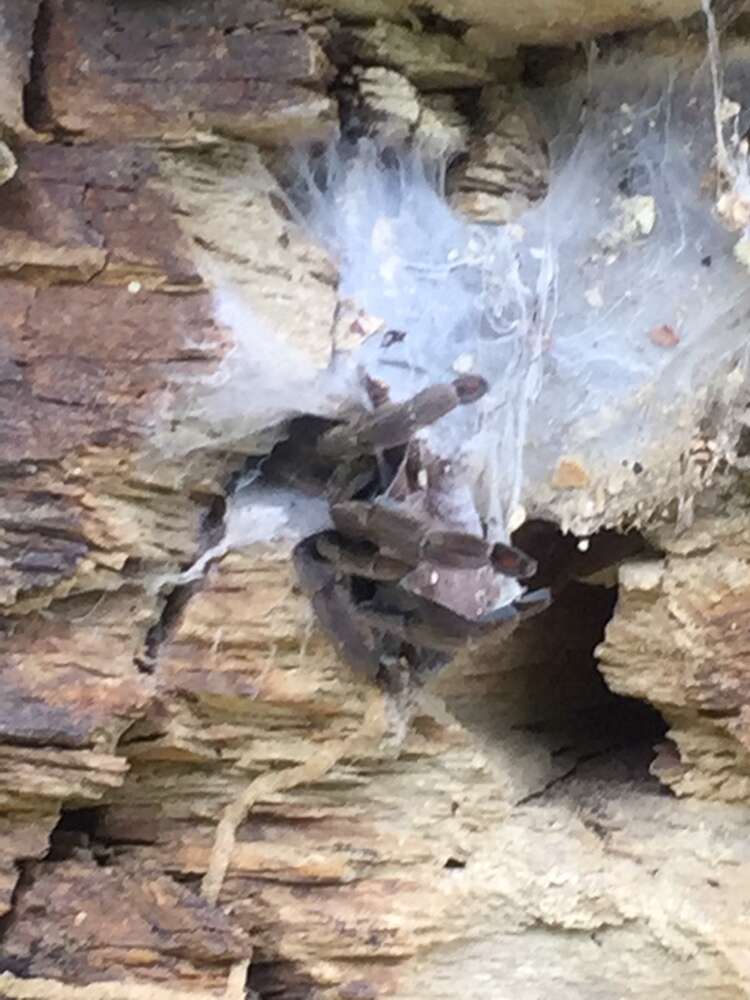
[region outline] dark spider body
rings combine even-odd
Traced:
[[[489,543],[480,536],[458,530],[400,498],[406,497],[421,467],[419,448],[412,448],[414,435],[461,405],[471,405],[483,396],[489,386],[481,376],[465,375],[450,383],[431,386],[400,404],[389,403],[385,386],[365,383],[375,410],[358,410],[341,422],[311,418],[300,433],[276,448],[264,465],[265,477],[328,498],[333,529],[310,535],[296,546],[293,557],[300,588],[309,598],[319,622],[342,657],[356,670],[372,678],[387,677],[386,659],[409,663],[414,668],[443,663],[472,640],[500,631],[512,632],[519,621],[544,609],[549,603],[548,591],[537,591],[491,613],[472,619],[403,585],[403,581],[426,566],[434,566],[436,578],[445,570],[466,572],[469,586],[477,573],[527,579],[536,573],[536,562],[511,545]]]

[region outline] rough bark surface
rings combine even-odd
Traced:
[[[247,441],[211,445],[212,426],[192,404],[191,387],[214,375],[235,344],[213,315],[211,287],[222,274],[251,295],[257,316],[316,366],[327,359],[336,304],[334,264],[281,213],[277,186],[256,146],[327,135],[334,119],[324,25],[281,10],[273,0],[151,3],[71,0],[0,4],[0,125],[19,168],[0,189],[0,997],[40,1000],[180,1000],[186,997],[447,1000],[458,991],[471,998],[585,1000],[746,998],[750,993],[750,735],[746,637],[750,552],[748,511],[736,498],[721,516],[708,511],[689,533],[654,533],[655,556],[622,567],[618,603],[610,583],[565,556],[571,580],[548,613],[500,647],[490,641],[459,658],[430,689],[388,697],[339,663],[293,583],[289,543],[248,545],[215,558],[198,580],[179,575],[217,540],[229,478],[243,466]],[[459,138],[465,127],[451,105],[417,91],[472,88],[510,73],[508,62],[488,60],[444,27],[425,30],[414,53],[405,24],[376,25],[369,4],[336,50],[373,63],[378,39],[388,41],[387,72],[361,71],[358,87],[379,115],[396,91],[407,131],[418,130],[439,105]],[[509,40],[561,41],[581,32],[579,5],[508,5],[499,10],[492,30]],[[600,5],[588,28],[618,28],[696,5]],[[485,31],[486,10],[465,6],[469,30]],[[599,644],[604,683],[591,651]]]
[[[669,735],[677,750],[667,744],[654,762],[653,771],[679,794],[747,803],[750,793],[750,682],[747,615],[750,585],[750,525],[747,506],[735,499],[720,516],[704,515],[679,536],[665,531],[658,533],[664,559],[627,565],[621,570],[620,597],[616,615],[607,630],[607,638],[600,651],[602,669],[610,686],[624,694],[646,700],[658,707],[670,725]],[[663,665],[661,671],[654,673],[655,659]]]
[[[429,6],[430,12],[448,25],[464,31],[467,43],[477,52],[511,54],[519,44],[542,45],[568,45],[601,33],[628,30],[670,19],[685,18],[700,9],[700,0],[597,0],[596,5],[583,0],[540,0],[530,3],[525,0],[508,0],[501,4],[489,4],[482,0],[465,0],[459,5],[452,0],[434,0]],[[415,10],[420,12],[420,6],[405,0],[335,0],[330,6],[346,20],[378,20],[382,23],[394,22],[413,27]],[[304,0],[304,6],[313,9],[320,6],[315,0]]]
[[[40,6],[40,0],[19,0],[15,4],[5,3],[0,12],[0,128],[3,132],[10,131],[25,134],[28,130],[24,115],[23,99],[24,89],[29,82],[31,74],[30,60],[33,47],[33,33]]]
[[[46,0],[43,13],[46,50],[32,122],[38,128],[101,139],[158,138],[182,139],[202,130],[214,130],[259,141],[325,136],[331,124],[332,103],[322,90],[327,74],[327,61],[319,45],[282,12],[275,0],[215,0],[207,4],[165,3],[155,10],[150,6],[67,0]]]

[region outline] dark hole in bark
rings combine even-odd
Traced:
[[[302,965],[291,961],[277,961],[264,957],[263,950],[259,947],[255,953],[247,978],[247,993],[249,997],[256,996],[265,1000],[310,1000],[319,995],[319,987]]]
[[[599,670],[595,651],[616,608],[618,592],[617,568],[628,559],[658,558],[659,554],[637,530],[623,533],[605,529],[584,540],[561,532],[556,526],[540,521],[530,521],[518,531],[513,541],[538,559],[539,571],[531,586],[550,586],[555,597],[554,606],[535,623],[537,628],[555,627],[551,644],[555,648],[555,632],[560,641],[560,710],[558,716],[531,725],[530,730],[552,739],[553,757],[569,762],[571,774],[584,764],[588,773],[658,784],[648,771],[655,754],[655,745],[663,740],[668,725],[652,705],[611,692]],[[580,702],[576,700],[575,690],[584,693]],[[570,684],[565,697],[565,674]]]
[[[52,21],[50,7],[48,0],[42,0],[38,7],[37,14],[33,29],[29,79],[23,90],[23,105],[24,119],[29,127],[38,131],[45,131],[52,125],[51,112],[47,95],[46,62]]]
[[[117,855],[122,851],[134,846],[152,843],[154,838],[149,836],[149,832],[144,825],[143,836],[138,839],[113,836],[107,825],[107,804],[94,807],[68,808],[62,810],[57,824],[50,835],[49,846],[44,862],[59,862],[77,858],[91,859],[102,867],[115,863]],[[184,881],[189,882],[189,876]]]
[[[518,801],[523,802],[563,789],[566,779],[586,773],[606,781],[632,781],[660,787],[648,770],[667,728],[663,718],[651,705],[611,692],[598,668],[595,650],[602,640],[617,603],[617,568],[625,559],[659,557],[640,534],[603,531],[585,540],[564,534],[553,524],[534,520],[525,524],[513,537],[513,542],[539,562],[537,576],[529,582],[530,588],[549,587],[554,595],[548,610],[520,626],[509,642],[477,655],[484,658],[468,665],[469,681],[451,676],[447,705],[453,713],[488,746],[507,747],[516,737],[528,750],[538,746],[549,754],[550,766],[540,779],[528,779],[524,764],[519,762]],[[473,689],[470,676],[475,670],[484,679]],[[503,766],[515,759],[504,755]]]
[[[102,808],[93,808],[63,809],[58,822],[50,836],[50,844],[46,861],[63,861],[75,856],[78,851],[91,851],[95,841],[97,828]]]
[[[747,458],[750,454],[750,427],[743,426],[740,431],[737,449],[737,456],[740,458]]]
[[[583,46],[520,46],[517,56],[522,66],[522,80],[524,87],[537,88],[567,81],[577,74],[585,73],[587,55]]]
[[[428,4],[414,4],[412,10],[419,20],[423,32],[447,35],[460,39],[470,27],[470,22],[457,18],[450,18],[430,8]]]

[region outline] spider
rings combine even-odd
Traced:
[[[471,618],[403,583],[425,573],[434,582],[447,570],[472,572],[470,579],[492,580],[498,575],[524,580],[536,574],[536,561],[511,545],[496,543],[447,523],[430,506],[430,483],[438,484],[446,469],[415,438],[416,433],[444,417],[458,406],[475,404],[489,389],[482,376],[464,375],[451,382],[433,385],[400,404],[389,402],[387,388],[371,379],[364,382],[374,410],[356,408],[339,420],[307,419],[269,457],[263,471],[269,481],[290,484],[328,499],[332,528],[304,538],[295,548],[293,558],[300,589],[308,596],[319,622],[342,658],[359,672],[379,681],[388,677],[387,663],[405,662],[415,669],[442,664],[469,642],[500,629],[510,633],[518,622],[548,607],[549,591],[528,593],[495,611]]]

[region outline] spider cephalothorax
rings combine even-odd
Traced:
[[[502,576],[528,580],[537,571],[534,560],[509,544],[492,543],[441,518],[430,492],[445,476],[445,467],[414,439],[415,434],[460,406],[476,403],[488,389],[482,376],[464,375],[449,383],[433,385],[402,403],[390,403],[381,383],[367,386],[373,410],[358,408],[339,421],[317,421],[292,443],[280,447],[268,458],[263,471],[271,481],[286,482],[327,498],[333,527],[305,538],[295,549],[294,561],[300,587],[308,595],[320,623],[342,655],[355,669],[374,678],[384,676],[385,663],[406,660],[411,666],[444,661],[471,640],[503,628],[510,632],[520,620],[545,608],[550,600],[546,590],[526,595],[494,612],[464,615],[440,600],[438,580],[460,571],[468,586]],[[419,580],[425,577],[435,585],[435,600],[420,591]]]

